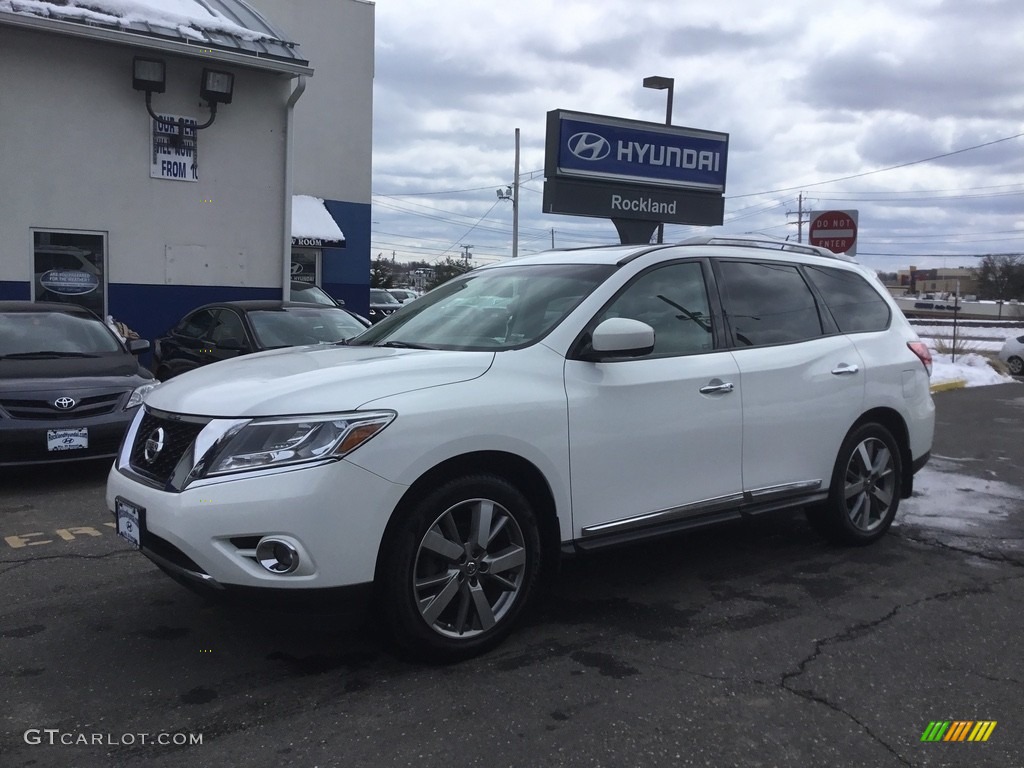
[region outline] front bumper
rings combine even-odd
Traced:
[[[0,466],[12,466],[75,461],[90,459],[112,458],[117,454],[120,443],[136,413],[136,408],[126,412],[118,407],[117,412],[86,418],[42,420],[0,418]],[[65,431],[86,429],[88,446],[83,448],[76,447],[66,450],[50,450],[48,444],[48,430]]]
[[[343,460],[286,471],[236,474],[223,481],[185,489],[178,493],[155,488],[123,466],[115,465],[109,473],[105,502],[112,513],[119,497],[144,510],[142,515],[140,548],[157,564],[181,578],[189,579],[212,588],[242,588],[250,590],[326,590],[366,584],[373,581],[377,556],[386,525],[406,489]],[[268,536],[286,539],[293,546],[299,557],[299,566],[291,573],[272,573],[260,565],[256,557],[256,543]]]

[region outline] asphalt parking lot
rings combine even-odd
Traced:
[[[1024,629],[1024,385],[1008,384],[937,393],[938,421],[934,455],[889,536],[871,548],[838,550],[817,538],[798,512],[572,561],[530,623],[490,655],[451,667],[416,666],[393,657],[370,628],[328,617],[265,615],[208,605],[167,578],[115,536],[103,501],[104,465],[0,473],[0,765],[5,766],[250,766],[1012,766],[1024,764],[1024,655],[1019,651]],[[921,741],[931,722],[995,723],[985,741]]]

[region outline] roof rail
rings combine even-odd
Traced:
[[[703,235],[686,239],[679,245],[727,245],[781,250],[847,261],[856,261],[853,257],[837,253],[825,248],[801,243],[796,243],[780,238],[764,235]]]

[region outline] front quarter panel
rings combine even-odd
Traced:
[[[534,465],[546,478],[551,489],[563,534],[571,529],[569,494],[567,408],[562,372],[564,359],[542,344],[514,352],[497,353],[491,369],[479,379],[411,392],[367,402],[362,408],[395,410],[398,418],[379,435],[352,453],[347,460],[396,484],[409,487],[431,469],[448,460],[474,452],[505,452],[519,456]]]

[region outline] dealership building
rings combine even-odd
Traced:
[[[122,321],[146,338],[158,337],[190,309],[212,300],[287,297],[292,281],[316,283],[357,311],[368,311],[374,4],[360,0],[303,0],[301,14],[287,0],[88,0],[0,0],[0,299],[75,302]]]

